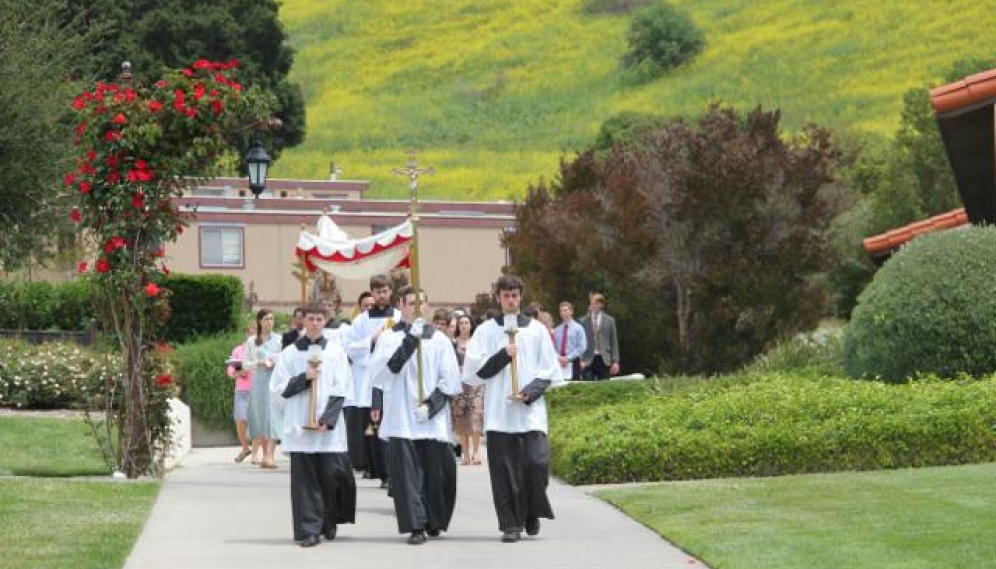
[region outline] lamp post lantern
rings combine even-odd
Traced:
[[[272,161],[260,142],[257,136],[251,146],[246,157],[249,177],[249,189],[257,200],[260,195],[266,188],[266,181],[268,168]]]

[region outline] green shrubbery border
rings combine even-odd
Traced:
[[[802,377],[776,373],[717,388],[692,389],[667,396],[654,395],[649,382],[641,395],[636,387],[618,403],[594,406],[566,405],[564,400],[585,401],[571,391],[590,387],[582,385],[551,393],[551,468],[555,474],[574,484],[759,476],[968,463],[996,460],[996,377],[942,381],[930,378],[901,386],[831,377]]]
[[[243,283],[237,276],[211,274],[197,275],[171,274],[162,284],[171,291],[170,302],[171,314],[167,324],[166,336],[169,341],[180,343],[189,341],[201,336],[207,336],[239,330],[243,322],[244,297],[245,293]]]
[[[233,333],[225,335],[205,338],[179,346],[173,351],[172,358],[175,374],[181,381],[181,398],[191,409],[192,414],[205,424],[216,427],[227,427],[232,425],[234,381],[226,375],[226,368],[224,364],[234,347],[246,337],[241,333]]]

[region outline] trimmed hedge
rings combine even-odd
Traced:
[[[855,377],[879,377],[887,381],[900,382],[919,373],[933,373],[947,378],[962,373],[978,376],[996,371],[996,253],[996,227],[967,227],[922,235],[904,247],[886,262],[860,296],[844,335],[844,366],[848,375]]]
[[[22,330],[51,330],[78,331],[86,329],[94,317],[94,313],[87,282],[82,280],[54,284],[44,281],[0,280],[0,328]]]
[[[234,347],[246,338],[240,332],[214,337],[210,337],[176,347],[171,355],[175,373],[179,377],[182,388],[181,399],[190,406],[192,413],[205,424],[217,427],[226,427],[232,425],[234,381],[226,375],[225,363]]]
[[[167,323],[166,336],[169,341],[181,343],[202,336],[207,336],[239,330],[243,322],[243,306],[245,293],[242,281],[238,277],[223,275],[193,275],[173,274],[164,280],[163,285],[171,291],[170,301],[171,315]]]
[[[551,467],[554,473],[573,484],[611,483],[727,477],[760,476],[969,463],[996,460],[996,379],[943,381],[934,378],[898,385],[826,377],[820,378],[775,374],[746,383],[691,390],[665,397],[651,395],[585,409],[551,404]],[[550,399],[561,397],[555,389]]]

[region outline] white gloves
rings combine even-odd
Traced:
[[[429,407],[425,404],[421,404],[416,408],[415,413],[415,417],[418,423],[423,423],[429,420]]]
[[[425,326],[423,318],[416,318],[412,323],[410,331],[413,336],[417,337],[421,337],[423,333],[424,326]]]

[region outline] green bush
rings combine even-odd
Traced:
[[[778,372],[799,374],[838,376],[844,375],[842,364],[843,354],[841,329],[821,330],[813,333],[800,335],[779,343],[772,349],[759,356],[744,370],[748,373],[765,375]]]
[[[996,227],[968,227],[923,235],[910,242],[885,263],[859,298],[844,336],[844,367],[851,377],[876,377],[897,382],[920,373],[933,373],[943,377],[951,377],[959,373],[979,376],[996,370],[996,297],[993,285],[996,274]]]
[[[244,295],[243,282],[237,277],[222,275],[192,275],[172,274],[162,284],[171,291],[170,301],[171,315],[167,323],[166,337],[169,341],[181,343],[200,336],[206,336],[238,330],[242,326]]]
[[[661,75],[671,69],[686,63],[702,51],[705,42],[703,33],[697,27],[691,17],[667,3],[660,3],[649,7],[637,13],[630,26],[627,36],[629,48],[622,58],[622,66],[645,79],[651,79]]]
[[[84,330],[93,319],[93,309],[90,299],[88,286],[85,281],[76,281],[54,284],[43,281],[30,281],[0,280],[0,328],[31,330],[54,330],[75,331]]]
[[[192,413],[205,424],[218,427],[232,426],[234,381],[226,375],[225,363],[234,347],[245,338],[240,332],[225,335],[204,338],[179,346],[173,351],[172,360],[174,371],[182,386],[181,399],[190,406]]]
[[[991,461],[996,458],[996,378],[944,382],[933,378],[902,385],[855,381],[841,378],[805,378],[776,374],[742,384],[693,390],[664,397],[649,397],[585,409],[558,409],[551,413],[551,468],[555,474],[574,484],[779,475],[819,472],[908,467]]]
[[[93,351],[79,346],[73,343],[55,342],[38,345],[31,345],[19,340],[0,340],[0,405],[25,409],[102,407],[103,386],[119,371],[119,360],[111,354]]]

